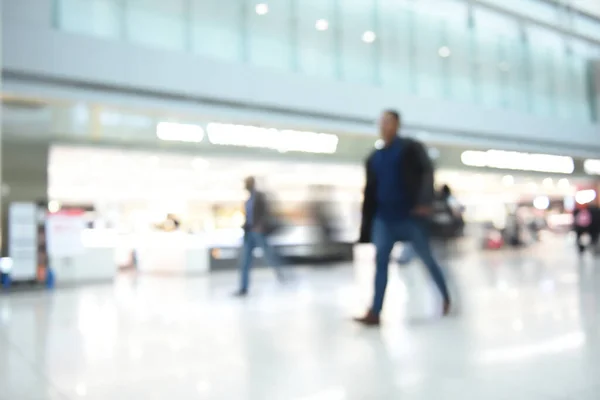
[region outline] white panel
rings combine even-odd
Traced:
[[[88,34],[101,37],[114,38],[118,38],[121,34],[124,11],[123,4],[117,0],[57,0],[56,13],[57,11],[57,22],[60,28],[66,31],[83,34]]]
[[[192,0],[191,20],[192,24],[192,28],[191,32],[192,50],[197,53],[206,56],[217,59],[238,62],[242,60],[243,45],[240,33],[242,28],[243,21],[242,12],[242,0]]]
[[[380,59],[381,63],[380,67],[382,84],[389,89],[393,88],[404,93],[411,93],[415,87],[411,81],[411,72],[415,67],[411,59],[412,46],[416,45],[413,30],[414,16],[412,11],[408,9],[396,0],[381,0],[379,14],[380,21],[381,57]]]
[[[369,84],[375,84],[377,74],[376,67],[376,54],[381,38],[377,36],[379,32],[376,32],[375,19],[375,10],[373,2],[357,0],[350,0],[346,2],[340,2],[342,5],[340,10],[338,10],[341,20],[340,39],[341,62],[342,70],[341,76],[344,81]]]
[[[248,47],[248,61],[253,65],[272,69],[287,70],[291,70],[292,60],[292,43],[291,0],[276,0],[266,1],[262,3],[249,0],[245,0],[248,11],[246,17],[249,30],[245,33]],[[269,11],[262,15],[261,6],[268,8],[263,9]]]
[[[127,15],[127,32],[126,39],[134,43],[173,50],[183,50],[186,46],[186,24],[184,0],[171,0],[167,1],[159,0],[129,0],[127,4],[126,17]]]
[[[187,96],[191,98],[241,103],[280,110],[284,108],[302,114],[333,116],[347,123],[370,124],[383,108],[394,106],[402,110],[407,123],[429,128],[433,130],[468,132],[482,137],[518,139],[527,138],[549,144],[561,143],[566,146],[598,146],[598,125],[550,118],[541,119],[520,113],[497,110],[486,110],[479,107],[448,101],[436,101],[404,95],[393,89],[318,80],[299,75],[273,74],[272,71],[250,68],[244,65],[212,61],[182,52],[167,52],[75,35],[3,21],[5,25],[3,43],[5,71],[84,83],[107,85],[117,88],[123,87],[165,94]],[[113,93],[111,97],[115,102],[120,95]]]
[[[336,57],[335,40],[339,27],[339,23],[334,16],[334,0],[297,0],[297,12],[298,18],[297,23],[298,67],[299,71],[310,76],[326,77],[331,79],[336,77]]]

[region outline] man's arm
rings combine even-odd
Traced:
[[[417,191],[416,202],[416,208],[430,208],[434,201],[434,170],[433,165],[424,145],[416,140],[413,144],[416,157],[421,175],[420,184]]]
[[[371,242],[371,233],[372,221],[375,214],[375,185],[376,185],[371,166],[372,154],[366,162],[365,165],[366,182],[363,194],[362,217],[359,243],[367,243]]]
[[[259,232],[262,232],[266,227],[268,222],[267,219],[267,210],[266,197],[264,193],[256,191],[255,195],[254,204],[253,219],[253,223],[252,230]]]

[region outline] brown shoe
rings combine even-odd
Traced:
[[[371,311],[369,311],[364,317],[360,318],[354,318],[354,321],[363,325],[368,326],[379,326],[380,324],[380,319],[379,315],[376,314]]]
[[[442,315],[444,316],[448,316],[450,314],[451,310],[451,302],[449,301],[445,301],[443,305]]]

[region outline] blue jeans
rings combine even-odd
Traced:
[[[372,312],[376,314],[380,313],[382,309],[388,278],[388,267],[390,259],[390,255],[394,245],[397,241],[410,242],[414,251],[424,263],[433,279],[441,294],[444,301],[449,302],[449,295],[446,281],[441,268],[433,256],[430,244],[430,240],[426,222],[418,218],[411,218],[399,221],[386,221],[380,218],[376,218],[373,225],[373,239],[376,249],[376,269],[374,299],[373,301]]]
[[[240,291],[248,291],[250,280],[250,270],[252,266],[253,256],[253,252],[256,247],[262,248],[267,263],[274,267],[279,280],[283,278],[281,270],[282,263],[273,248],[267,243],[267,239],[264,234],[256,232],[246,232],[244,236],[242,254],[240,262]]]

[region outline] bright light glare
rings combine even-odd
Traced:
[[[566,351],[578,349],[584,345],[586,341],[585,335],[581,332],[576,332],[560,337],[545,341],[539,341],[534,344],[524,346],[500,348],[485,351],[478,356],[478,362],[484,364],[508,362],[513,362],[525,359],[537,357],[545,355],[558,354]]]
[[[543,181],[544,188],[545,187],[553,187],[554,183],[552,179],[553,178],[545,178]]]
[[[210,164],[211,163],[207,160],[200,158],[194,158],[192,162],[192,167],[195,169],[203,169],[207,168]]]
[[[199,394],[205,394],[209,392],[210,390],[210,383],[206,381],[199,381],[196,387]]]
[[[78,384],[75,390],[78,396],[82,396],[80,397],[86,396],[87,392],[87,388],[85,384]]]
[[[451,56],[451,51],[449,47],[445,46],[441,47],[440,47],[438,51],[439,56],[443,58],[446,58]]]
[[[258,15],[265,15],[269,12],[269,8],[267,4],[265,3],[260,3],[256,5],[255,10]]]
[[[157,123],[156,134],[159,139],[165,141],[187,142],[198,143],[202,141],[204,137],[204,131],[202,127],[197,125],[166,122]]]
[[[373,43],[376,39],[376,34],[372,31],[365,31],[362,36],[362,38],[363,42],[368,43]]]
[[[344,388],[340,387],[333,387],[301,398],[300,400],[343,400],[347,399],[346,393]]]
[[[320,19],[316,21],[315,28],[319,31],[325,31],[329,28],[329,24],[327,20],[325,19]]]
[[[600,175],[600,160],[596,159],[588,159],[584,161],[584,170],[587,174],[594,175]]]
[[[576,202],[573,196],[567,196],[566,198],[565,196],[563,203],[565,210],[569,212],[574,210],[576,205]]]
[[[574,170],[574,163],[572,157],[541,154],[535,154],[505,151],[499,150],[490,150],[486,151],[466,151],[462,153],[461,160],[464,165],[476,167],[484,167],[500,169],[530,171],[553,173],[571,174]]]
[[[223,145],[247,147],[252,148],[262,148],[276,150],[280,152],[300,152],[311,153],[332,154],[336,152],[339,139],[337,135],[331,134],[289,130],[280,130],[272,128],[267,128],[239,125],[216,123],[209,123],[207,127],[208,138],[211,143],[217,145]]]
[[[57,201],[53,201],[55,200],[48,202],[48,211],[51,213],[55,213],[61,210],[61,204]]]
[[[4,274],[9,274],[11,271],[13,266],[13,262],[12,258],[8,257],[4,257],[0,258],[0,272]]]
[[[534,199],[533,202],[534,207],[539,210],[545,210],[549,208],[550,202],[549,198],[546,196],[539,196]]]
[[[513,329],[514,330],[518,332],[523,330],[523,322],[520,320],[515,320],[512,325]]]
[[[589,203],[596,199],[597,195],[596,191],[592,189],[587,189],[589,190],[582,190],[577,192],[575,196],[575,199],[577,203],[581,205]]]
[[[502,182],[504,186],[512,186],[514,183],[514,177],[511,175],[507,175],[502,178]]]
[[[561,189],[568,189],[570,188],[570,184],[568,179],[564,178],[563,178],[558,181],[558,188]]]

